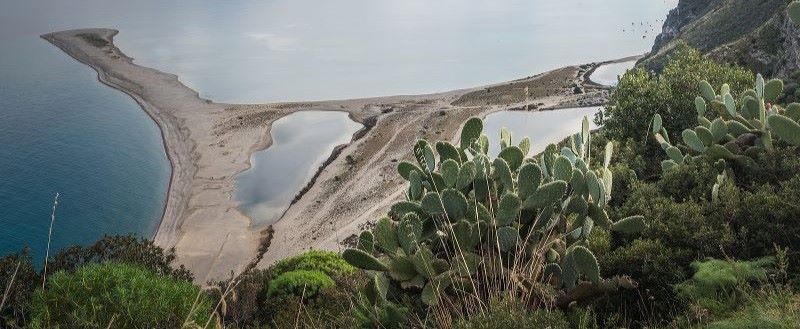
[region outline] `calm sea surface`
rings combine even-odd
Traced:
[[[0,255],[28,245],[40,256],[46,243],[50,209],[54,192],[62,193],[53,236],[54,247],[93,241],[105,233],[131,232],[150,237],[157,225],[163,206],[170,171],[157,128],[129,97],[96,82],[95,73],[37,37],[41,33],[71,28],[104,27],[120,29],[117,44],[140,64],[175,74],[206,97],[223,102],[250,102],[345,98],[441,91],[522,77],[564,65],[617,58],[648,51],[665,15],[677,0],[506,0],[500,1],[456,0],[224,1],[111,1],[107,0],[57,1],[30,0],[5,3],[0,11],[0,149]],[[308,170],[301,169],[297,175],[306,177]],[[327,151],[330,139],[319,146]]]
[[[95,72],[61,53],[57,48],[37,39],[35,34],[20,36],[10,35],[3,27],[5,20],[0,18],[3,45],[0,49],[0,255],[29,246],[39,261],[46,246],[52,204],[56,191],[61,194],[53,230],[53,248],[58,249],[67,245],[91,243],[106,233],[134,233],[149,237],[155,230],[162,212],[170,173],[170,169],[157,127],[132,99],[97,82]]]

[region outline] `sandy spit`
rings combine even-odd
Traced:
[[[180,83],[177,76],[137,65],[112,43],[118,31],[110,29],[80,29],[45,34],[41,36],[74,58],[96,70],[100,81],[131,96],[160,128],[172,171],[163,218],[154,239],[159,246],[176,249],[179,262],[194,272],[197,282],[226,278],[244,268],[256,255],[260,241],[267,228],[252,224],[250,218],[238,210],[233,194],[236,175],[250,167],[249,160],[252,153],[267,148],[271,144],[270,127],[275,120],[297,111],[320,110],[347,112],[353,120],[373,127],[354,135],[351,143],[338,147],[338,153],[319,169],[312,184],[303,189],[281,219],[274,226],[274,240],[258,266],[265,267],[279,259],[310,248],[341,249],[343,241],[385,213],[393,201],[402,198],[405,185],[396,173],[396,166],[399,161],[412,159],[411,146],[417,139],[440,140],[455,140],[461,124],[471,116],[484,116],[499,110],[541,110],[602,104],[608,94],[607,90],[588,81],[587,76],[598,64],[570,66],[508,82],[429,95],[395,96],[347,100],[262,104],[223,104],[200,98],[197,92]]]

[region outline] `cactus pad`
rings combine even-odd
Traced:
[[[646,224],[643,216],[631,216],[618,221],[612,224],[611,230],[622,233],[629,234],[639,233],[646,228]]]
[[[789,118],[781,115],[770,115],[767,120],[770,128],[780,139],[785,141],[794,146],[800,146],[800,124]]]
[[[483,122],[480,118],[472,117],[465,123],[462,129],[460,140],[460,144],[461,148],[465,150],[470,148],[471,145],[480,138],[483,128]]]
[[[343,259],[349,263],[349,264],[361,269],[367,270],[378,271],[388,271],[388,266],[376,258],[369,254],[361,250],[355,249],[346,249],[342,254]]]

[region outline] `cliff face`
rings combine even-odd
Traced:
[[[679,43],[684,42],[708,55],[719,60],[744,66],[768,76],[785,76],[800,69],[800,30],[792,24],[786,15],[787,0],[681,0],[676,8],[670,12],[650,54],[642,60],[643,64],[652,69],[659,70],[670,53]]]

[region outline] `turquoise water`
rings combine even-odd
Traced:
[[[351,120],[346,112],[331,112],[309,111],[291,114],[274,122],[271,131],[273,145],[265,150],[254,153],[251,157],[251,168],[237,176],[235,196],[240,208],[253,218],[255,224],[260,226],[272,224],[282,215],[294,197],[314,175],[319,167],[329,156],[336,146],[348,143],[355,132],[363,126]]]
[[[13,42],[15,49],[0,48],[0,197],[0,255],[29,246],[37,260],[41,259],[46,246],[53,198],[56,192],[61,194],[53,230],[52,248],[57,249],[68,245],[91,243],[107,233],[133,233],[150,238],[155,230],[162,212],[169,178],[169,166],[157,127],[132,99],[99,83],[93,70],[73,60],[34,35],[4,36],[3,42]]]
[[[106,27],[122,30],[116,43],[139,63],[173,73],[204,96],[222,102],[248,102],[344,98],[441,91],[518,78],[568,64],[605,60],[645,52],[650,48],[657,31],[647,31],[647,25],[659,25],[676,0],[499,0],[351,0],[329,1],[299,0],[175,1],[31,0],[4,3],[0,19],[0,162],[0,254],[29,245],[40,256],[45,244],[51,203],[55,192],[63,193],[54,230],[54,247],[91,242],[104,233],[132,232],[149,237],[158,224],[168,183],[169,169],[157,128],[130,98],[98,83],[90,70],[38,38],[39,34],[71,28]]]

